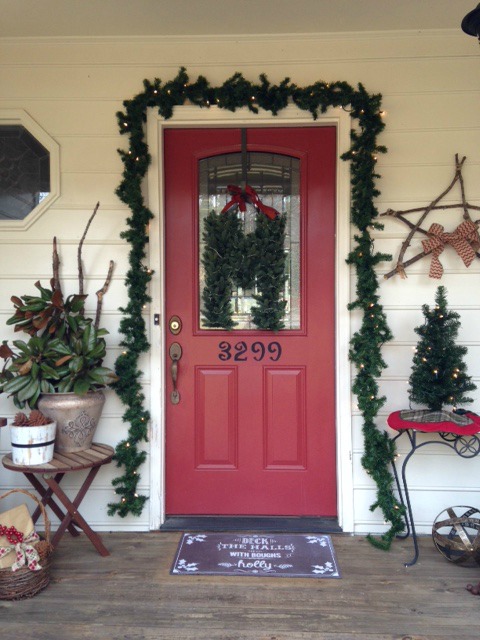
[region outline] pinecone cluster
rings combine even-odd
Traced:
[[[12,423],[13,426],[40,426],[48,424],[52,421],[43,415],[45,414],[38,410],[32,410],[29,417],[24,413],[20,412],[16,414],[14,419]]]
[[[20,412],[16,414],[14,419],[12,423],[13,426],[29,426],[29,421],[27,415],[21,412]]]

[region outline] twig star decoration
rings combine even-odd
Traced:
[[[406,279],[405,268],[430,254],[432,258],[428,277],[440,279],[443,274],[443,267],[439,258],[446,245],[452,246],[461,258],[466,267],[470,266],[476,256],[480,258],[480,237],[478,233],[478,227],[480,220],[472,220],[470,210],[480,211],[480,206],[471,205],[466,200],[462,170],[466,157],[459,160],[459,154],[455,154],[455,175],[449,186],[427,206],[400,211],[389,209],[379,215],[392,217],[401,220],[410,230],[405,240],[402,244],[395,268],[384,276],[386,280],[397,274]],[[428,230],[421,226],[431,211],[452,209],[461,208],[463,212],[463,222],[452,232],[445,232],[443,226],[438,223],[432,223]],[[421,242],[423,250],[408,260],[404,260],[405,254],[414,236],[418,232],[427,237]],[[459,182],[461,193],[461,202],[457,204],[440,205],[439,203],[453,188]],[[423,212],[415,224],[405,217],[409,213]]]

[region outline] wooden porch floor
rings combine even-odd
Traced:
[[[102,538],[112,555],[102,559],[84,536],[74,539],[66,534],[55,553],[52,569],[52,581],[46,590],[29,600],[14,602],[0,601],[0,634],[2,639],[45,640],[346,640],[397,640],[476,639],[480,637],[480,597],[473,596],[464,588],[468,582],[479,583],[480,568],[462,568],[448,563],[434,548],[430,537],[420,539],[421,556],[415,567],[405,568],[403,563],[411,558],[411,541],[396,541],[390,553],[376,550],[362,537],[332,535],[342,575],[341,580],[238,577],[170,576],[169,570],[180,537],[180,533],[103,533]]]

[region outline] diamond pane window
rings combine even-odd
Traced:
[[[50,152],[22,125],[0,125],[0,220],[23,220],[32,211],[49,195],[51,190],[50,169]]]

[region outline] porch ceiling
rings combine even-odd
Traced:
[[[217,34],[347,32],[389,30],[459,29],[462,18],[477,5],[475,0],[369,0],[255,0],[41,0],[0,0],[0,37],[70,36],[211,35]]]

